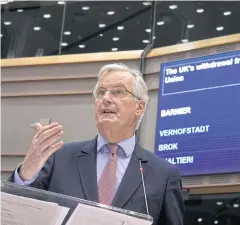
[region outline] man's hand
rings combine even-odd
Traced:
[[[37,131],[36,135],[34,136],[30,145],[30,148],[26,156],[20,169],[20,173],[19,174],[22,180],[26,181],[27,180],[32,180],[38,173],[42,168],[45,163],[51,155],[63,146],[63,141],[56,143],[60,138],[63,134],[63,127],[57,123],[53,123],[49,125],[43,127],[40,123],[36,123],[36,127]]]

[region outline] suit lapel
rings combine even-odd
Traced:
[[[84,146],[81,149],[77,156],[77,165],[83,190],[85,194],[87,200],[91,201],[98,202],[98,195],[97,182],[96,161],[96,152],[97,146],[96,137],[94,140],[90,141]]]
[[[148,161],[143,149],[138,145],[136,145],[133,154],[123,178],[121,183],[116,194],[112,203],[112,206],[119,207],[119,208],[123,207],[125,203],[129,200],[139,186],[140,185],[142,185],[142,181],[140,169],[140,162],[138,161],[141,161],[143,169],[143,176],[145,177],[147,173],[147,161]]]

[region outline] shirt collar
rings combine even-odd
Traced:
[[[120,146],[123,150],[126,155],[126,157],[128,157],[133,153],[135,146],[135,133],[133,136],[129,138],[124,140],[117,143],[116,144]],[[106,140],[99,134],[98,133],[97,144],[97,152],[99,152],[103,146],[108,144],[107,140]]]

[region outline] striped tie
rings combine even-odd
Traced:
[[[104,169],[102,173],[99,181],[98,186],[99,203],[106,205],[111,205],[112,201],[114,197],[116,180],[117,160],[117,152],[118,146],[115,144],[109,144],[107,146],[110,151],[110,155],[109,160]]]

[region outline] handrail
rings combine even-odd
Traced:
[[[83,54],[62,55],[52,56],[33,57],[21,58],[5,59],[1,59],[1,68],[8,67],[26,66],[45,65],[61,64],[76,63],[86,63],[108,61],[119,61],[140,59],[142,50],[134,50],[130,51],[110,52],[89,53]],[[170,46],[163,47],[154,49],[148,54],[147,58],[151,58],[182,52],[199,49],[221,45],[234,43],[239,42],[240,44],[240,33],[236,34],[224,36],[208,39]]]

